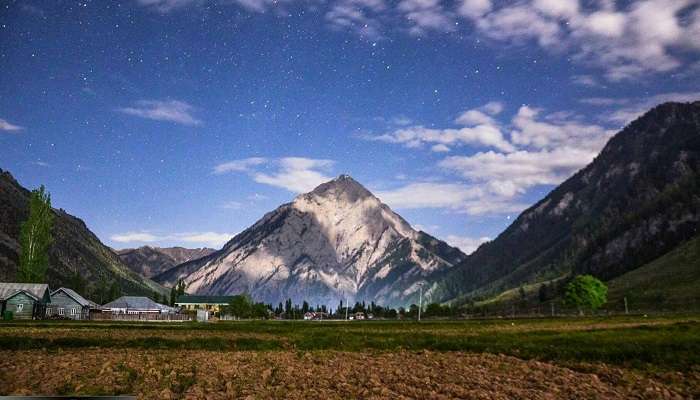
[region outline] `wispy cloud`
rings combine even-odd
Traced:
[[[325,14],[325,19],[331,28],[337,30],[349,30],[363,38],[376,41],[382,38],[381,14],[388,8],[384,0],[338,0],[331,5],[329,10]]]
[[[687,62],[686,55],[700,52],[697,38],[700,34],[700,10],[696,0],[648,0],[625,2],[604,0],[584,3],[577,0],[525,0],[521,1],[463,0],[448,2],[437,0],[402,0],[391,2],[384,0],[335,0],[325,3],[290,0],[228,0],[226,4],[235,4],[248,11],[260,13],[270,10],[282,13],[289,4],[299,3],[315,10],[320,8],[326,22],[332,29],[352,32],[367,40],[376,41],[388,36],[391,30],[405,31],[414,36],[420,36],[435,32],[449,32],[458,31],[488,39],[488,42],[504,42],[517,45],[528,45],[532,43],[551,53],[564,55],[579,64],[597,68],[608,81],[632,80],[644,75],[679,71]],[[205,0],[136,0],[140,5],[161,13],[168,13],[191,5],[206,4]],[[597,76],[580,74],[573,77],[573,82],[585,86],[601,86]]]
[[[502,2],[498,8],[490,1],[468,0],[463,3],[460,14],[472,21],[478,32],[492,39],[517,43],[533,41],[546,50],[571,53],[575,61],[602,69],[606,78],[612,81],[633,79],[646,74],[667,72],[678,69],[682,64],[681,59],[673,53],[680,49],[687,52],[697,52],[700,48],[696,41],[688,40],[700,31],[700,13],[695,2],[687,0],[648,0],[636,2],[614,2],[602,1],[585,8],[580,7],[578,0],[538,0],[514,3]],[[580,77],[577,83],[591,86],[598,82],[589,77]],[[694,6],[696,11],[688,13]]]
[[[244,172],[249,174],[254,181],[264,184],[285,189],[295,193],[303,193],[311,190],[320,184],[333,178],[326,175],[335,163],[333,160],[298,157],[284,157],[279,159],[251,158],[231,161],[217,165],[213,169],[214,173],[220,174],[230,172]],[[268,169],[275,169],[272,173],[263,171],[261,167]]]
[[[403,13],[410,25],[409,32],[414,35],[422,35],[429,31],[448,32],[453,32],[456,28],[452,13],[446,10],[441,4],[439,0],[403,0],[398,3],[397,8],[399,12]]]
[[[203,122],[193,116],[194,107],[184,101],[172,100],[139,100],[133,106],[120,108],[117,110],[124,113],[148,119],[162,121],[167,121],[190,126],[200,125]]]
[[[250,158],[235,160],[216,165],[213,172],[216,174],[221,174],[231,172],[243,172],[251,170],[251,168],[267,163],[267,158],[257,157],[252,157]]]
[[[325,174],[333,165],[335,161],[323,159],[313,159],[298,157],[288,157],[280,159],[277,163],[278,170],[272,174],[257,172],[253,175],[254,181],[282,188],[297,193],[303,193],[311,190],[320,184],[329,180],[333,179]]]
[[[136,0],[137,4],[152,9],[161,13],[168,13],[175,10],[180,9],[193,4],[198,4],[202,2],[201,0]]]
[[[482,237],[476,238],[464,236],[454,235],[448,235],[445,239],[447,243],[460,249],[467,255],[472,253],[482,244],[492,240],[488,237]]]
[[[476,215],[513,213],[525,209],[528,203],[519,199],[531,188],[540,185],[557,185],[593,160],[615,131],[602,126],[583,122],[583,118],[571,112],[549,112],[529,106],[521,106],[508,123],[495,120],[505,107],[500,103],[490,103],[482,107],[465,111],[456,120],[461,123],[489,127],[496,133],[488,137],[498,139],[487,141],[482,137],[475,141],[479,145],[490,144],[495,150],[481,151],[471,155],[455,155],[444,158],[436,164],[436,170],[440,171],[437,182],[410,181],[399,187],[378,191],[378,195],[390,206],[398,208],[442,208]],[[438,133],[426,131],[419,135],[396,132],[379,140],[395,143],[401,143],[409,147],[420,147],[423,142],[439,143],[431,147],[432,151],[448,150],[447,145],[454,145],[454,140],[447,140],[452,133],[448,130],[442,130]],[[509,137],[503,133],[506,129],[510,131]],[[445,145],[445,149],[436,149],[440,145]]]
[[[503,105],[497,102],[492,102],[478,108],[467,110],[456,118],[455,123],[464,127],[458,128],[429,128],[419,125],[405,127],[379,135],[364,135],[360,137],[366,140],[379,141],[390,143],[401,144],[409,148],[419,148],[426,144],[432,144],[431,150],[437,152],[448,152],[452,146],[463,145],[471,145],[491,147],[507,152],[516,150],[504,137],[503,133],[493,117],[502,111]]]
[[[595,106],[618,106],[604,116],[603,119],[622,125],[629,123],[640,116],[654,106],[666,102],[687,102],[700,101],[700,91],[692,91],[690,92],[673,92],[657,94],[643,99],[633,98],[606,98],[602,97],[581,99],[580,102]]]
[[[0,130],[10,132],[14,132],[19,131],[24,129],[24,128],[18,125],[13,124],[6,120],[0,118]]]
[[[191,245],[204,246],[216,248],[220,248],[236,234],[229,233],[207,232],[195,232],[173,233],[164,234],[160,233],[153,233],[146,231],[130,231],[132,232],[121,233],[110,236],[111,240],[118,243],[140,244],[155,243],[181,243]]]

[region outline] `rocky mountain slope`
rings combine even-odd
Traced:
[[[228,242],[222,249],[203,258],[185,263],[154,277],[156,281],[170,286],[180,279],[184,279],[191,294],[226,294],[248,292],[257,300],[276,304],[289,298],[296,302],[306,300],[313,304],[335,305],[347,296],[351,301],[372,300],[384,305],[404,305],[412,300],[417,301],[419,285],[435,272],[448,269],[465,257],[461,251],[422,232],[415,230],[403,219],[361,185],[349,176],[341,175],[267,214],[263,218]]]
[[[696,235],[700,226],[700,102],[686,104],[669,103],[658,106],[633,122],[612,138],[593,162],[553,190],[550,194],[520,215],[515,222],[494,240],[483,245],[456,267],[436,279],[430,290],[430,299],[440,301],[460,301],[488,296],[523,284],[547,280],[575,273],[590,273],[608,280],[632,270],[666,253],[682,242]]]
[[[150,278],[167,270],[177,265],[206,256],[216,251],[215,249],[203,248],[190,249],[181,247],[176,247],[164,248],[147,246],[143,246],[138,248],[115,250],[121,260],[126,265],[133,271],[145,277]]]
[[[52,233],[54,240],[50,252],[50,265],[47,273],[48,283],[53,288],[71,284],[70,277],[77,271],[88,284],[87,296],[94,292],[97,283],[101,278],[109,284],[116,281],[124,294],[133,294],[150,295],[154,292],[165,293],[165,289],[151,280],[145,279],[125,266],[114,252],[102,243],[87,227],[84,222],[60,209],[53,209],[55,217]],[[30,192],[19,184],[9,172],[0,170],[0,281],[13,281],[16,273],[20,250],[19,239],[21,223],[27,218],[29,211],[28,205]]]

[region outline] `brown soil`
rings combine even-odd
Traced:
[[[405,398],[424,399],[606,399],[639,398],[644,399],[683,398],[678,393],[660,383],[624,370],[599,364],[573,370],[552,364],[518,359],[510,356],[453,352],[376,352],[354,353],[327,351],[300,353],[289,351],[261,352],[231,352],[116,349],[82,349],[65,351],[49,351],[41,350],[0,352],[0,394],[54,395],[61,394],[137,394],[139,398],[156,399],[225,399],[234,398],[257,399],[279,398],[294,399],[401,399]]]

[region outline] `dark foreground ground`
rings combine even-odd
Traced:
[[[472,398],[476,399],[629,398],[700,398],[700,318],[696,316],[638,317],[440,322],[234,322],[203,324],[153,323],[149,324],[44,322],[0,323],[0,394],[137,394],[143,398],[344,398]]]

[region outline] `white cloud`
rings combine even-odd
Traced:
[[[150,8],[162,13],[167,13],[177,9],[185,7],[192,4],[199,3],[199,0],[137,0],[137,3],[142,6]]]
[[[431,151],[436,152],[449,152],[450,150],[450,148],[444,144],[436,144],[431,147]]]
[[[228,201],[221,205],[222,209],[238,210],[242,209],[243,205],[243,203],[236,201]]]
[[[546,17],[527,4],[501,8],[475,20],[476,25],[480,32],[493,39],[500,40],[512,40],[516,42],[522,42],[531,39],[535,39],[542,47],[549,48],[558,47],[561,43],[561,32],[559,23],[555,20]]]
[[[467,144],[493,147],[505,151],[513,151],[513,146],[504,139],[502,132],[497,127],[489,125],[478,125],[474,127],[467,127],[456,129],[438,129],[428,128],[421,126],[416,126],[399,129],[389,133],[376,136],[366,137],[366,139],[391,143],[402,144],[409,148],[420,148],[424,143],[433,144],[441,144],[446,147],[452,145]]]
[[[310,191],[320,184],[332,179],[331,177],[324,175],[323,171],[328,170],[335,162],[331,160],[302,158],[300,157],[289,157],[280,159],[277,163],[278,169],[276,172],[271,174],[259,172],[253,173],[253,178],[256,182],[270,185],[282,188],[297,193],[302,193]]]
[[[118,109],[118,111],[131,115],[137,116],[148,119],[163,121],[168,121],[180,124],[194,126],[203,123],[192,115],[194,107],[185,102],[176,100],[168,100],[164,101],[158,100],[138,100],[133,107],[126,107]]]
[[[500,8],[492,9],[490,2],[483,2],[483,8],[475,7],[473,12],[464,2],[459,9],[459,14],[472,21],[480,33],[492,39],[520,43],[533,40],[547,50],[571,52],[575,61],[603,69],[606,79],[613,81],[633,79],[646,74],[666,72],[679,68],[683,63],[677,54],[695,52],[700,48],[696,39],[700,33],[700,13],[697,9],[687,16],[689,8],[697,6],[697,2],[689,0],[648,0],[633,2],[601,2],[588,5],[584,10],[577,0],[531,0],[514,4],[504,3]],[[583,84],[592,84],[593,80],[586,78],[579,81]]]
[[[467,255],[472,253],[482,244],[492,240],[488,237],[482,237],[478,238],[468,237],[456,235],[448,235],[445,239],[447,243],[462,250]]]
[[[529,151],[521,150],[507,154],[492,152],[482,152],[469,156],[455,156],[447,157],[439,163],[440,167],[445,168],[475,183],[480,183],[491,192],[506,198],[511,198],[524,193],[526,189],[538,185],[555,185],[561,183],[575,172],[592,161],[598,152],[580,148],[563,147],[552,150]]]
[[[377,197],[394,209],[420,209],[425,208],[446,209],[461,213],[465,213],[473,215],[500,214],[523,211],[528,205],[514,200],[511,193],[504,195],[494,188],[478,183],[471,184],[446,182],[412,182],[403,186],[388,190],[375,191]]]
[[[491,10],[492,4],[490,0],[462,0],[458,8],[458,14],[467,17],[475,19],[481,17]]]
[[[191,243],[195,244],[206,245],[207,247],[220,248],[228,241],[235,236],[235,234],[229,233],[205,232],[201,232],[197,233],[186,233],[176,234],[172,240],[182,241],[186,243]]]
[[[475,200],[483,196],[483,191],[476,187],[470,187],[462,184],[450,183],[419,182],[417,183],[411,183],[405,186],[392,190],[376,191],[375,195],[391,207],[399,209],[428,208],[438,208],[461,209],[466,202]]]
[[[115,242],[124,243],[149,243],[158,241],[161,238],[148,232],[128,232],[126,233],[111,235],[110,239]]]
[[[667,102],[687,102],[700,101],[700,90],[693,92],[676,92],[662,93],[651,96],[641,100],[634,98],[585,98],[580,100],[581,103],[597,106],[621,106],[604,117],[605,120],[617,123],[621,125],[626,125],[643,114],[651,108],[659,104]]]
[[[370,40],[378,40],[382,38],[380,18],[380,15],[387,7],[383,0],[339,0],[327,11],[324,17],[332,28],[338,30],[350,30],[357,34],[362,38]]]
[[[455,123],[463,125],[471,126],[476,125],[497,125],[493,119],[493,118],[481,111],[474,109],[465,111],[456,118]]]
[[[110,239],[115,242],[120,243],[129,243],[134,244],[153,243],[157,242],[164,243],[175,243],[220,248],[236,234],[228,233],[206,232],[192,232],[161,234],[155,234],[145,231],[134,231],[125,233],[112,235]]]
[[[320,184],[333,179],[325,174],[334,164],[333,160],[296,157],[286,157],[278,159],[271,159],[255,157],[240,160],[236,160],[220,164],[214,167],[214,173],[220,174],[230,172],[246,172],[257,182],[285,189],[297,193],[308,192]],[[268,169],[275,168],[274,173],[264,172],[261,167]]]
[[[23,127],[13,124],[6,120],[0,118],[0,130],[11,132],[19,131],[24,129]]]
[[[215,166],[213,172],[216,174],[221,174],[229,172],[240,172],[249,171],[253,167],[266,163],[267,159],[260,157],[253,157],[244,159],[235,160],[219,164]]]
[[[402,12],[411,25],[409,32],[415,35],[421,35],[429,31],[450,32],[455,30],[455,25],[451,13],[444,10],[439,0],[401,0],[398,4],[397,9]]]
[[[582,86],[591,87],[598,87],[602,86],[594,76],[583,74],[581,75],[575,75],[571,77],[572,83]]]
[[[578,0],[533,0],[533,7],[540,12],[551,17],[573,17],[577,15],[579,11],[579,5]]]
[[[491,116],[500,113],[503,107],[501,103],[491,102],[482,107],[465,111],[456,119],[455,123],[467,126],[460,128],[447,128],[443,129],[429,128],[419,125],[402,128],[378,136],[363,136],[365,140],[380,141],[390,143],[401,144],[409,148],[418,148],[426,144],[432,144],[431,150],[438,152],[449,151],[450,146],[463,145],[473,145],[491,147],[504,151],[514,151],[514,147],[505,139],[498,125]]]
[[[598,125],[583,123],[568,119],[559,119],[556,114],[550,114],[550,121],[544,121],[537,118],[541,111],[527,106],[522,106],[511,122],[515,130],[511,134],[511,140],[514,144],[533,147],[539,149],[552,149],[567,146],[598,152],[615,132]]]

